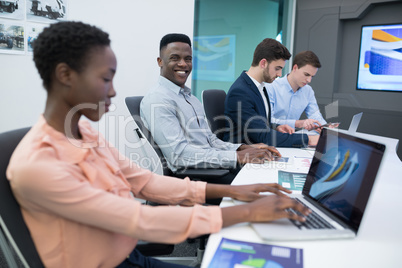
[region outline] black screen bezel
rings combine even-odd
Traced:
[[[359,51],[357,64],[356,83],[356,90],[360,91],[375,92],[402,92],[402,88],[401,90],[379,89],[361,88],[360,89],[358,85],[359,81],[360,68],[361,54],[362,41],[363,29],[365,27],[377,27],[384,26],[401,25],[402,27],[402,22],[397,22],[399,23],[392,23],[376,24],[372,24],[362,25],[360,29],[360,34]]]
[[[310,202],[312,201],[322,210],[329,213],[333,217],[334,217],[356,232],[357,232],[361,223],[369,198],[371,192],[385,151],[385,145],[377,142],[367,140],[348,134],[324,128],[321,132],[319,141],[308,173],[306,179],[302,192],[304,196],[308,198]],[[367,145],[373,148],[373,153],[370,159],[372,163],[369,170],[366,170],[364,181],[356,199],[361,203],[361,211],[354,207],[354,211],[349,219],[342,217],[328,208],[311,196],[309,194],[311,186],[315,181],[315,177],[314,175],[319,162],[320,161],[319,156],[325,152],[326,142],[328,135],[336,135],[354,142],[356,142]],[[373,159],[374,156],[378,159]],[[370,174],[367,173],[370,171]]]

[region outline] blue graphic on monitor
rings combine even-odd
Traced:
[[[402,24],[396,25],[387,25],[363,26],[362,30],[360,52],[357,88],[359,89],[378,90],[402,91]]]

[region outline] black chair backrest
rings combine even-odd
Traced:
[[[222,139],[224,133],[226,128],[226,118],[224,115],[224,104],[226,96],[226,92],[224,90],[216,89],[210,89],[202,91],[202,98],[205,114],[210,126],[211,130],[218,138]]]
[[[145,127],[144,123],[141,118],[140,113],[140,104],[143,98],[143,96],[133,96],[131,97],[126,97],[125,99],[126,105],[129,111],[135,122],[142,132],[145,137],[154,149],[158,155],[162,164],[163,170],[164,175],[169,176],[173,175],[172,174],[171,170],[169,169],[167,165],[167,161],[158,145],[157,144],[153,139],[151,132]]]
[[[13,195],[9,182],[6,176],[6,170],[8,166],[10,158],[15,149],[18,144],[28,131],[29,127],[2,133],[0,135],[0,214],[11,236],[25,259],[32,268],[40,267],[44,267],[44,266],[39,256],[34,244],[29,231],[23,219],[20,207]]]

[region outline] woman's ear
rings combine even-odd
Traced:
[[[58,82],[62,84],[67,86],[71,86],[73,70],[65,63],[58,63],[55,69],[55,77]]]

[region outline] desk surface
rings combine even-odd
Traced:
[[[247,222],[224,228],[219,233],[210,235],[201,268],[207,268],[222,237],[232,239],[298,248],[302,248],[304,252],[304,267],[402,267],[401,261],[402,247],[402,201],[400,197],[402,193],[402,164],[396,154],[396,148],[391,148],[398,145],[398,140],[386,139],[384,140],[388,147],[382,163],[362,222],[356,238],[352,239],[334,240],[300,241],[283,242],[277,241],[264,241],[253,230]],[[309,169],[293,165],[281,166],[277,163],[260,165],[254,164],[249,164],[243,167],[232,183],[236,185],[264,182],[277,182],[277,169],[307,173]],[[299,156],[312,157],[315,152],[302,149],[278,148],[283,156]],[[233,200],[225,199],[220,206],[234,206]]]

